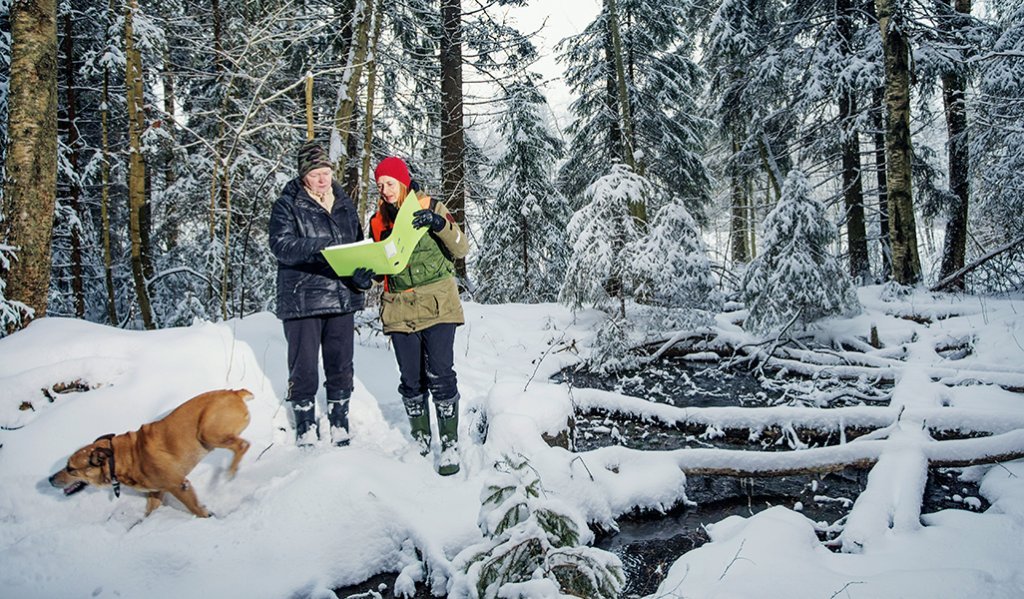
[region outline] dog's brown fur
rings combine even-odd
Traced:
[[[210,513],[199,501],[191,484],[186,477],[198,463],[214,448],[225,448],[235,453],[229,469],[229,476],[233,477],[250,443],[237,435],[249,425],[250,418],[246,402],[254,397],[247,389],[209,391],[188,400],[162,419],[142,426],[139,430],[98,439],[73,453],[64,468],[48,478],[52,486],[74,492],[84,483],[99,486],[110,486],[113,482],[108,460],[113,458],[115,479],[121,484],[148,493],[146,512],[147,516],[162,504],[163,492],[169,492],[198,517],[208,517]]]

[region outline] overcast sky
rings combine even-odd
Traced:
[[[562,66],[556,63],[554,49],[560,40],[581,31],[594,19],[601,6],[600,0],[533,0],[528,6],[520,8],[512,8],[508,11],[515,19],[521,31],[528,32],[544,27],[536,37],[534,42],[542,56],[540,60],[534,67],[548,82],[544,89],[545,94],[553,110],[560,119],[568,110],[567,105],[570,100],[569,92],[562,83]]]

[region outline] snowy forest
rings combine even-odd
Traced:
[[[625,302],[714,309],[708,284],[725,297],[766,292],[773,275],[747,275],[748,264],[775,268],[767,245],[797,229],[808,234],[807,253],[790,254],[823,281],[884,282],[985,293],[1021,287],[1021,211],[1022,9],[1020,2],[894,2],[605,1],[593,22],[556,46],[563,73],[537,73],[531,32],[518,31],[507,6],[521,3],[403,2],[350,2],[3,3],[0,102],[3,170],[1,321],[6,333],[45,313],[149,330],[272,309],[272,261],[264,235],[268,211],[284,181],[294,176],[294,150],[307,136],[329,142],[337,173],[366,217],[376,199],[366,173],[385,154],[406,156],[418,181],[449,205],[474,238],[474,252],[460,269],[465,290],[480,302],[563,301],[621,309]],[[543,93],[545,78],[563,78],[574,95],[568,127],[557,131]],[[801,194],[818,207],[769,216]],[[842,302],[832,297],[802,319],[843,312]],[[827,254],[841,266],[818,267]],[[791,218],[815,219],[805,230]],[[683,238],[682,247],[653,248]]]
[[[509,597],[657,597],[757,596],[757,586],[720,586],[744,549],[730,534],[759,528],[797,555],[806,546],[877,559],[889,538],[949,517],[921,513],[936,478],[954,470],[973,490],[954,494],[961,509],[1014,515],[1007,537],[1024,530],[1024,449],[1024,344],[1024,174],[1024,0],[593,0],[595,19],[553,44],[560,72],[540,72],[538,33],[519,24],[516,10],[541,0],[108,0],[0,0],[0,379],[9,390],[0,399],[1,451],[18,452],[15,433],[43,420],[18,390],[39,390],[14,362],[48,320],[76,320],[104,341],[123,331],[165,332],[246,322],[255,329],[275,310],[275,261],[266,234],[271,207],[296,172],[296,151],[306,139],[322,141],[365,226],[378,204],[373,168],[385,156],[401,156],[422,188],[444,202],[470,239],[470,255],[455,264],[467,316],[485,322],[461,328],[456,354],[504,338],[519,388],[509,392],[485,370],[502,355],[473,356],[456,365],[468,382],[465,423],[482,457],[463,456],[474,484],[486,481],[475,545],[459,538],[401,546],[394,565],[345,571],[324,584],[331,590],[391,571],[394,596]],[[805,524],[800,505],[765,519],[711,528],[704,553],[674,554],[649,588],[631,587],[619,558],[593,546],[590,529],[617,531],[617,517],[696,505],[695,480],[817,476],[853,467],[866,479],[825,523]],[[1024,571],[991,558],[978,580],[936,578],[926,586],[886,579],[888,592],[851,595],[848,580],[795,573],[808,587],[781,587],[763,596],[1021,596]],[[738,373],[757,387],[738,402],[688,406],[657,378],[681,365],[678,372],[716,372],[711,388]],[[502,421],[541,384],[544,447],[517,457],[485,447],[523,432]],[[31,352],[31,365],[67,380],[44,382],[45,397],[100,388],[104,370],[64,371]],[[361,352],[380,349],[377,289],[358,323]],[[564,116],[548,103],[555,80],[572,95]],[[684,439],[685,447],[658,447],[659,426]],[[592,490],[571,475],[581,455]],[[319,596],[299,583],[276,596]],[[630,464],[633,448],[658,450]],[[986,541],[981,531],[964,545],[978,550]],[[550,444],[570,451],[565,459],[546,453]],[[907,553],[931,546],[916,539]]]

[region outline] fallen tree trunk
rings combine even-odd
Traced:
[[[578,388],[573,391],[576,413],[609,413],[619,418],[658,422],[697,436],[708,438],[723,435],[755,441],[769,429],[790,428],[802,435],[836,434],[838,443],[852,440],[868,432],[890,426],[899,419],[901,410],[895,407],[854,406],[828,409],[784,406],[748,408],[742,407],[679,407],[599,390]],[[932,437],[941,439],[998,434],[1024,428],[1024,415],[1015,416],[948,407],[906,408],[902,418],[926,423]]]
[[[849,443],[845,445],[788,452],[759,452],[713,449],[691,449],[675,450],[678,466],[688,475],[705,475],[743,477],[787,476],[801,474],[822,474],[839,471],[849,467],[868,468],[875,464],[885,449],[892,444],[887,440],[872,440]],[[984,438],[930,442],[919,445],[927,459],[930,467],[963,467],[1004,462],[1024,458],[1024,429]]]
[[[990,260],[1002,254],[1015,248],[1019,245],[1024,244],[1024,235],[1011,242],[993,250],[982,256],[970,264],[965,266],[938,282],[929,289],[931,292],[940,291],[947,288],[957,281],[961,281],[965,276]]]

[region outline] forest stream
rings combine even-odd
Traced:
[[[709,541],[705,526],[732,516],[747,517],[778,504],[799,511],[816,523],[819,537],[825,543],[835,538],[856,497],[864,490],[868,475],[867,469],[847,468],[839,472],[779,477],[690,476],[686,483],[687,502],[664,513],[635,512],[617,518],[618,531],[597,531],[596,547],[615,553],[622,561],[626,575],[622,599],[640,598],[654,593],[673,563],[683,554]],[[672,356],[640,371],[603,375],[583,370],[565,369],[552,379],[573,387],[602,389],[681,407],[764,407],[781,402],[781,392],[765,389],[752,374],[742,369],[721,368],[719,364],[696,363]],[[584,451],[617,444],[643,450],[668,450],[689,447],[727,447],[732,449],[773,450],[754,443],[739,448],[733,440],[704,440],[663,423],[636,420],[617,414],[593,412],[576,414],[575,451]],[[988,509],[975,483],[960,481],[956,470],[930,468],[921,513],[929,513],[945,509]],[[392,599],[395,573],[385,573],[353,586],[334,590],[343,599]],[[429,588],[419,585],[414,599],[432,598]]]

